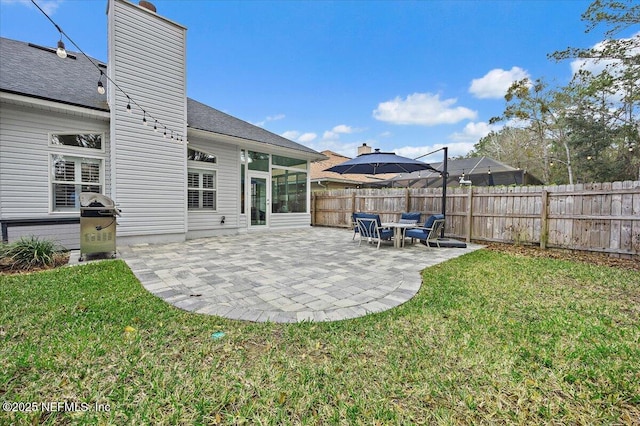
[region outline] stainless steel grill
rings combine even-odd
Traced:
[[[120,210],[116,208],[113,200],[101,194],[89,192],[80,193],[80,254],[79,261],[83,261],[86,255],[103,254],[111,254],[112,257],[116,258],[116,217],[120,214]]]

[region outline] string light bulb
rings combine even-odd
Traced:
[[[76,47],[81,54],[101,73],[97,85],[97,90],[100,95],[105,94],[106,90],[102,79],[104,75],[107,82],[111,83],[112,90],[119,91],[127,98],[126,111],[129,115],[133,113],[131,105],[132,99],[122,88],[100,69],[98,64],[92,59],[65,33],[62,30],[54,20],[37,4],[35,0],[30,0],[35,6],[54,26],[58,31],[60,35],[60,39],[57,43],[56,55],[62,59],[66,59],[68,55],[63,40],[64,35],[72,45]],[[171,139],[183,142],[188,143],[186,136],[177,133],[174,136],[174,131],[169,129],[152,116],[150,114],[150,119],[154,120],[153,132],[158,132],[159,125],[164,127],[163,138],[167,138],[167,131],[171,131]],[[148,121],[146,118],[146,112],[138,103],[134,101],[135,105],[143,111],[143,125],[148,126]],[[76,59],[73,55],[72,58]]]
[[[57,49],[56,53],[59,58],[63,59],[67,58],[67,54],[64,43],[61,38],[58,42],[57,45]]]
[[[103,73],[104,72],[100,71],[100,76],[99,80],[97,84],[97,89],[98,93],[102,95],[103,94],[105,93],[105,89],[103,85],[102,80]]]

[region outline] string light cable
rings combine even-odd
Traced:
[[[56,54],[62,59],[66,59],[67,55],[64,43],[62,39],[63,35],[100,73],[100,75],[97,86],[98,93],[104,94],[105,90],[102,81],[103,76],[118,90],[126,97],[128,102],[126,108],[127,113],[132,114],[132,104],[143,112],[143,125],[147,126],[147,117],[154,121],[154,131],[157,131],[158,126],[164,127],[165,131],[164,136],[166,139],[167,131],[170,131],[174,140],[173,135],[174,130],[169,128],[152,115],[132,98],[128,94],[128,93],[106,74],[102,70],[98,64],[84,52],[74,40],[37,4],[35,0],[30,0],[34,5],[52,24],[56,28],[60,34],[60,39],[57,44]],[[179,132],[176,132],[176,139],[181,142],[185,140]]]

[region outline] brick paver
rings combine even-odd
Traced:
[[[133,245],[119,248],[120,254],[147,290],[181,309],[233,319],[260,322],[334,321],[357,317],[395,307],[412,298],[420,288],[422,269],[478,249],[479,245],[469,244],[467,248],[428,248],[421,244],[407,245],[403,248],[394,248],[392,243],[382,244],[379,250],[373,245],[352,240],[352,231],[343,229],[314,227],[308,229],[247,233],[191,240],[180,243]]]

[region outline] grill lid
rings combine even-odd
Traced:
[[[89,192],[82,192],[79,197],[80,205],[83,207],[95,207],[99,204],[105,208],[112,209],[116,206],[113,200],[101,194]]]

